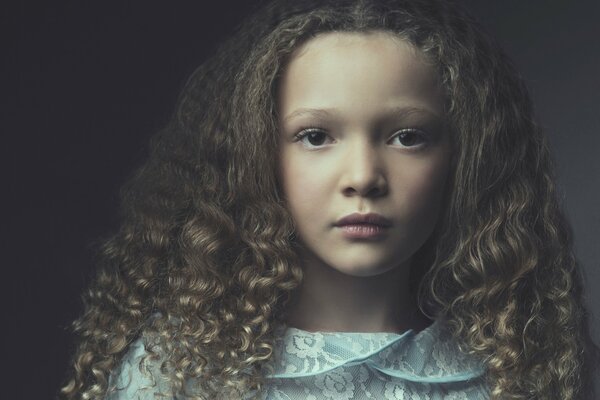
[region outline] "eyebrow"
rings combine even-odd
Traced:
[[[283,118],[283,122],[286,122],[292,119],[303,116],[309,116],[315,118],[319,118],[330,117],[341,112],[337,108],[325,108],[321,109],[311,108],[300,108],[295,110]],[[419,114],[437,119],[441,118],[438,114],[428,109],[414,106],[399,106],[397,107],[392,107],[386,110],[383,114],[403,118],[412,114]]]

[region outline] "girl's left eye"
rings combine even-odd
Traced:
[[[428,142],[427,137],[425,133],[417,129],[411,128],[403,129],[395,133],[391,140],[392,141],[397,139],[400,144],[405,147],[421,147]]]
[[[301,131],[295,135],[296,141],[300,141],[306,146],[308,141],[311,146],[306,147],[316,147],[320,146],[324,144],[323,141],[329,136],[325,132],[320,129],[316,128],[309,128]]]

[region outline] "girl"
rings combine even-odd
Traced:
[[[596,350],[588,336],[579,271],[572,251],[569,228],[559,207],[547,144],[534,119],[527,90],[502,52],[456,4],[435,0],[372,0],[282,1],[267,3],[189,79],[170,124],[152,139],[150,157],[122,189],[122,228],[103,243],[100,273],[86,295],[86,312],[74,325],[80,338],[69,382],[62,390],[64,399],[245,398],[290,399],[588,399]]]

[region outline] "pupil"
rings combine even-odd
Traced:
[[[417,136],[410,132],[405,132],[400,135],[400,139],[403,144],[406,145],[414,145],[415,143],[416,137]],[[407,141],[407,137],[408,135],[408,139]]]
[[[322,133],[320,132],[312,132],[308,134],[308,136],[309,142],[313,145],[318,145],[322,144]],[[318,139],[319,136],[321,136],[321,140]],[[314,141],[318,142],[319,143],[314,143],[316,142]],[[315,140],[315,136],[317,139]]]

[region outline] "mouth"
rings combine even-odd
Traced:
[[[361,213],[352,213],[340,219],[333,225],[338,228],[346,239],[381,239],[392,225],[392,221],[382,215],[375,213],[359,214]]]
[[[390,220],[379,214],[374,213],[362,214],[358,213],[355,213],[345,216],[337,221],[334,226],[340,227],[344,227],[353,226],[353,230],[360,229],[372,229],[372,227],[389,228],[392,224]]]

